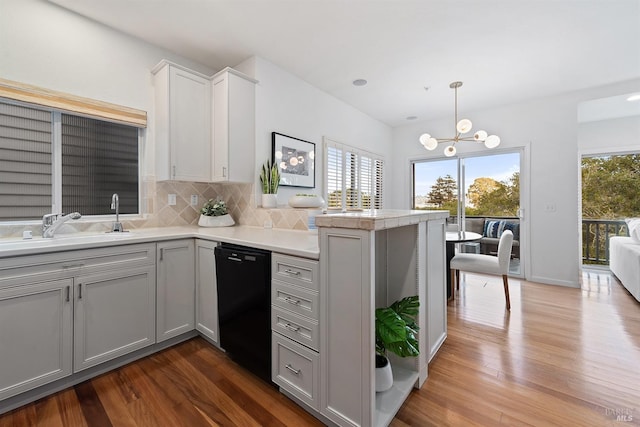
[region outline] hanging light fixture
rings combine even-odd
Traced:
[[[428,150],[432,150],[436,149],[439,143],[451,143],[445,147],[444,154],[449,157],[456,155],[456,149],[455,144],[461,141],[472,141],[484,144],[488,148],[496,148],[500,143],[500,138],[495,135],[488,135],[486,131],[482,130],[475,132],[473,136],[464,137],[463,135],[471,131],[472,123],[469,119],[462,119],[458,121],[457,90],[464,84],[460,81],[450,83],[449,87],[455,90],[455,108],[454,112],[455,128],[455,136],[451,138],[436,138],[426,133],[421,135],[419,139],[420,143]]]

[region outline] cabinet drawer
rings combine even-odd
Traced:
[[[277,332],[317,351],[319,347],[319,328],[318,323],[276,306],[272,306],[271,315],[271,323],[273,331]]]
[[[273,253],[272,258],[272,278],[288,283],[315,290],[319,290],[318,269],[318,262],[295,257]]]
[[[0,277],[2,283],[0,287],[13,286],[32,281],[41,275],[44,279],[49,280],[75,276],[79,274],[95,273],[110,270],[155,265],[155,243],[135,244],[48,253],[44,254],[19,256],[0,259]]]
[[[314,409],[319,410],[319,361],[317,353],[291,340],[276,333],[272,333],[272,378],[275,383]]]
[[[319,296],[317,292],[312,291],[275,280],[272,280],[271,293],[271,300],[272,304],[289,310],[317,321],[319,310]]]

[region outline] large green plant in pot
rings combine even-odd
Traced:
[[[418,330],[416,319],[419,312],[419,301],[418,296],[410,296],[397,301],[388,307],[376,309],[375,314],[376,367],[379,372],[383,369],[388,370],[387,379],[381,371],[376,374],[376,391],[383,391],[391,387],[393,381],[387,355],[388,350],[401,357],[414,357],[419,355]]]

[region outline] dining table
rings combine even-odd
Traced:
[[[447,231],[445,239],[446,241],[446,262],[447,298],[448,300],[452,299],[453,291],[452,287],[453,285],[451,275],[450,261],[455,256],[456,244],[478,241],[483,237],[481,234],[467,231]]]

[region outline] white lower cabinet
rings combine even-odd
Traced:
[[[163,341],[194,329],[195,325],[195,274],[194,245],[193,238],[157,243],[157,294],[158,298],[157,305],[157,342]]]
[[[22,393],[155,343],[156,283],[155,258],[155,244],[135,244],[121,246],[6,258],[0,259],[0,401]]]
[[[76,372],[129,353],[155,343],[155,271],[152,265],[140,268],[101,273],[94,275],[76,277],[75,282],[74,358],[74,371]]]
[[[72,374],[72,342],[73,336],[72,313],[73,283],[72,278],[39,283],[32,283],[0,290],[0,400],[10,397]]]
[[[195,246],[196,254],[196,329],[202,334],[217,344],[219,344],[218,313],[218,303],[217,296],[215,255],[214,251],[219,243],[203,240],[196,240]]]
[[[273,253],[272,258],[271,302],[272,354],[272,380],[283,390],[316,411],[320,410],[319,395],[320,391],[319,334],[319,275],[318,261]]]

